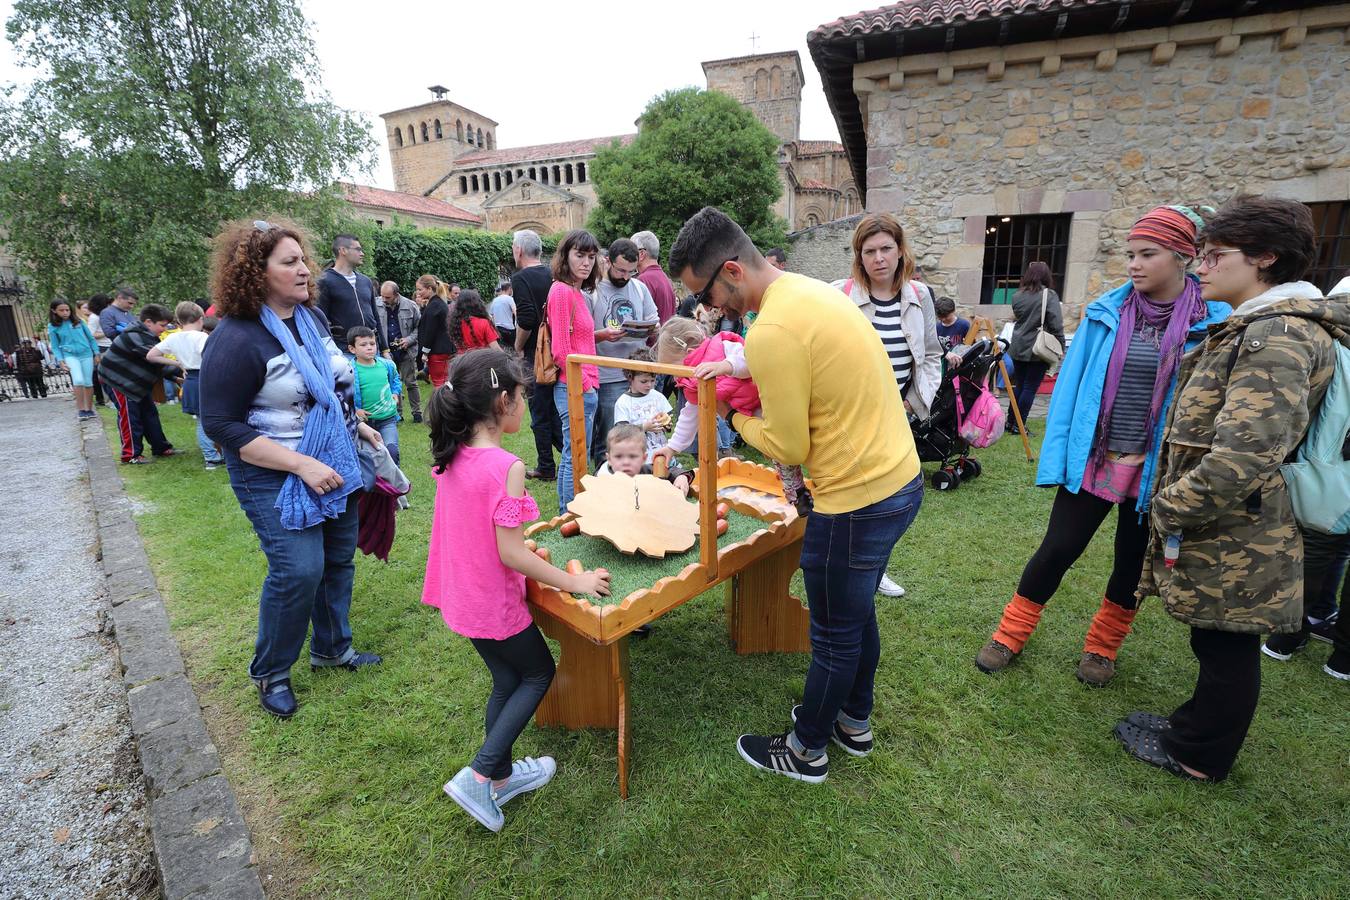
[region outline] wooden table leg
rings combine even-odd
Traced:
[[[628,764],[631,748],[631,731],[629,727],[630,697],[628,687],[628,636],[607,645],[599,645],[579,635],[569,627],[536,608],[532,612],[536,623],[546,636],[558,642],[560,650],[556,676],[535,714],[536,724],[542,727],[585,728],[613,728],[617,730],[618,781],[621,798],[628,795]]]
[[[728,581],[727,596],[728,627],[731,643],[738,654],[781,652],[809,652],[809,612],[798,598],[791,596],[790,582],[800,562],[801,542],[796,540],[757,561]]]

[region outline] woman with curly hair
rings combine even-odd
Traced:
[[[460,355],[470,350],[488,347],[492,349],[501,349],[497,339],[498,335],[479,292],[472,289],[462,290],[450,313],[448,324],[448,329],[455,355]]]
[[[228,224],[216,238],[212,264],[212,292],[218,313],[224,317],[208,341],[200,370],[202,419],[207,434],[223,448],[233,490],[255,530],[269,565],[260,596],[258,634],[250,672],[266,712],[285,719],[298,708],[289,678],[312,622],[311,667],[354,670],[381,662],[381,656],[354,650],[349,621],[358,525],[357,504],[348,497],[362,486],[355,439],[380,444],[379,433],[355,417],[352,365],[330,336],[328,319],[314,305],[316,286],[307,239],[294,225],[255,221]]]

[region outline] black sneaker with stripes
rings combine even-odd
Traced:
[[[828,771],[828,755],[823,752],[814,760],[806,760],[799,757],[787,745],[788,732],[774,736],[740,735],[737,744],[738,751],[746,762],[757,768],[797,780],[813,783],[819,783],[825,781]]]

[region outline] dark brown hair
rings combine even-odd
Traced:
[[[503,392],[509,398],[513,398],[517,388],[525,384],[525,374],[516,357],[499,350],[480,348],[461,354],[454,359],[446,383],[434,391],[427,405],[427,420],[431,436],[431,449],[435,471],[442,474],[460,449],[471,441],[477,424],[495,422],[504,412],[501,401]]]
[[[1019,284],[1019,288],[1024,291],[1030,291],[1055,290],[1053,276],[1048,265],[1041,261],[1034,261],[1027,266]]]
[[[307,306],[312,306],[316,295],[315,267],[308,237],[295,224],[282,220],[265,223],[269,226],[263,230],[254,220],[241,220],[226,224],[215,239],[211,265],[211,293],[217,311],[220,315],[243,319],[257,319],[267,297],[266,280],[267,262],[278,243],[288,236],[300,245],[305,265],[310,271]]]
[[[898,291],[914,277],[915,261],[908,244],[903,228],[897,219],[889,213],[875,213],[866,215],[859,221],[852,238],[853,259],[852,278],[856,285],[860,285],[870,293],[873,287],[862,260],[862,245],[869,239],[877,234],[884,233],[890,235],[896,242],[900,255],[899,265],[891,289]]]
[[[77,323],[80,321],[75,304],[65,299],[58,298],[50,302],[49,309],[49,323],[53,328],[66,322]],[[65,305],[69,308],[70,316],[66,319],[62,319],[57,315],[56,310],[59,305]]]
[[[1239,195],[1231,200],[1206,222],[1200,236],[1200,241],[1238,249],[1249,259],[1269,253],[1276,255],[1275,263],[1259,271],[1258,276],[1263,283],[1276,284],[1303,280],[1316,256],[1316,231],[1310,210],[1302,202],[1260,195]]]
[[[568,232],[557,248],[551,262],[551,272],[554,280],[571,285],[576,277],[570,270],[569,252],[574,249],[580,252],[593,252],[599,255],[600,246],[592,233],[584,229],[575,229]],[[593,265],[591,271],[578,287],[582,290],[587,291],[593,289],[598,279],[599,271],[598,265]]]

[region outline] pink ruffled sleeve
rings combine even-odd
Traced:
[[[505,527],[515,527],[524,523],[536,520],[540,514],[536,503],[531,495],[527,494],[521,497],[504,496],[499,502],[493,514],[494,524]]]

